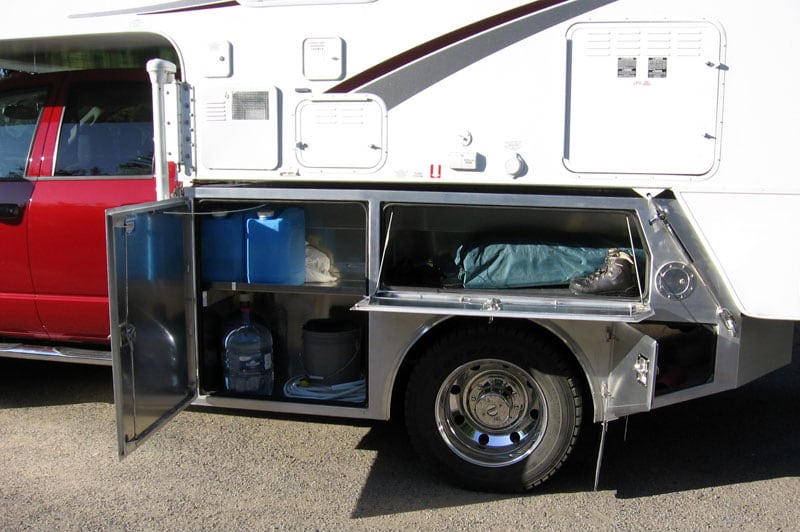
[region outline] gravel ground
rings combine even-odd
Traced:
[[[390,423],[360,423],[293,417],[224,413],[195,409],[182,413],[125,461],[117,461],[111,369],[0,359],[0,530],[195,530],[274,529],[333,530],[356,529],[486,529],[699,530],[798,530],[800,519],[800,326],[795,329],[795,363],[737,390],[631,417],[625,442],[623,421],[610,426],[599,491],[592,490],[597,432],[587,434],[583,445],[557,476],[532,494],[507,496],[462,491],[433,476],[418,465],[400,428]]]

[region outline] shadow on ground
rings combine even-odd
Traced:
[[[0,358],[0,408],[21,408],[94,402],[113,403],[112,371],[110,367],[56,362],[48,362]]]

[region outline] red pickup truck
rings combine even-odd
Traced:
[[[70,360],[76,362],[110,364],[108,345],[109,326],[104,211],[109,207],[155,200],[151,90],[145,70],[92,70],[39,74],[0,72],[0,356]]]

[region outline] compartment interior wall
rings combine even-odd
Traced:
[[[365,206],[357,203],[305,203],[300,206],[306,211],[306,239],[308,243],[326,253],[332,258],[334,265],[340,274],[346,278],[364,278],[366,269],[366,251],[367,247],[366,236],[367,215]]]

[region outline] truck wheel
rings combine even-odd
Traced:
[[[526,330],[507,325],[487,325],[456,331],[441,338],[424,353],[410,376],[406,393],[406,422],[412,444],[423,459],[449,479],[470,489],[500,492],[514,492],[526,490],[548,479],[565,461],[576,442],[581,423],[582,409],[580,388],[561,351],[553,340]]]

